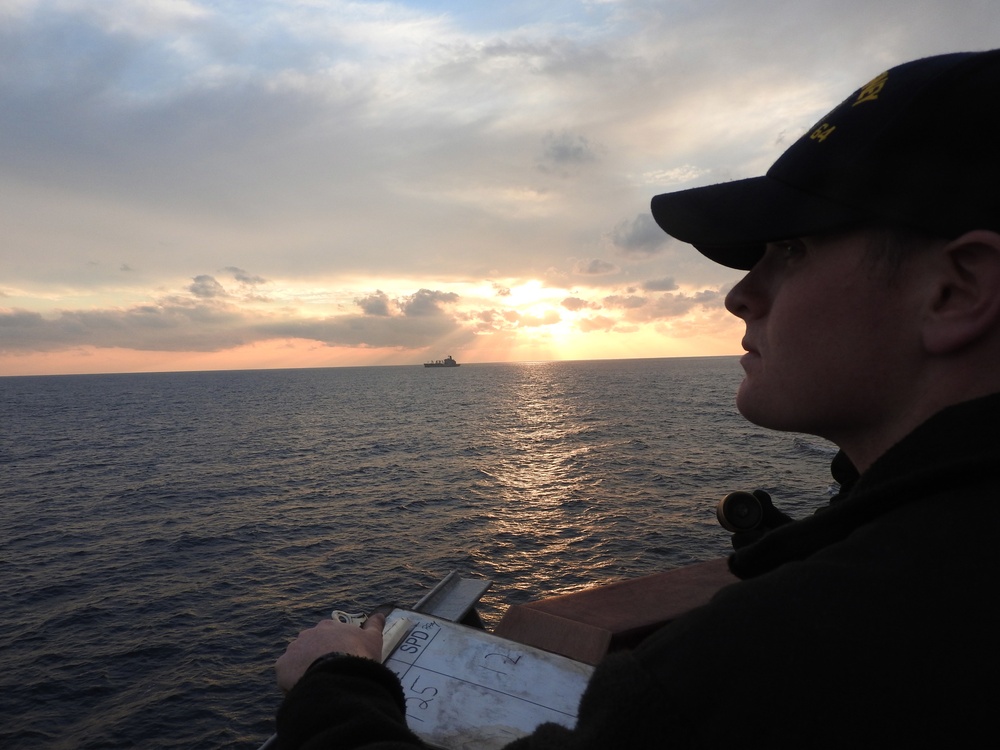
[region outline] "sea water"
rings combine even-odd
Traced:
[[[833,491],[828,466],[835,449],[820,439],[775,433],[748,424],[735,410],[734,395],[742,375],[735,357],[464,365],[458,368],[395,367],[0,378],[0,746],[7,748],[256,748],[270,735],[279,698],[272,665],[290,639],[334,609],[363,610],[388,601],[410,606],[451,570],[495,581],[478,609],[494,625],[508,605],[723,556],[730,541],[715,519],[715,502],[730,490],[764,488],[794,517],[812,513]]]

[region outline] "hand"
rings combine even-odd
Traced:
[[[361,628],[329,619],[321,621],[317,626],[303,631],[290,643],[285,652],[275,663],[276,676],[279,687],[286,691],[290,690],[315,660],[324,655],[335,652],[359,656],[381,661],[382,639],[385,618],[383,614],[377,613],[369,617]]]

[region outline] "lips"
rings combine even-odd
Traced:
[[[755,347],[748,339],[744,338],[741,343],[742,347],[746,350],[746,354],[741,357],[739,361],[742,368],[746,371],[752,366],[754,362],[760,359],[760,355],[758,350]]]

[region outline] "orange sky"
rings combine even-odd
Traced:
[[[976,3],[976,13],[956,13],[953,0],[925,0],[915,10],[905,3],[825,0],[689,3],[608,2],[476,3],[434,0],[219,3],[209,0],[145,3],[123,0],[22,0],[1,4],[0,111],[0,375],[409,364],[453,354],[462,363],[739,354],[742,326],[723,309],[724,294],[740,276],[660,232],[648,210],[654,194],[761,174],[793,140],[858,85],[896,63],[937,52],[995,47],[1000,3]]]
[[[428,347],[423,349],[342,347],[300,338],[275,339],[213,352],[160,352],[111,347],[78,346],[56,351],[24,353],[0,353],[0,376],[55,374],[83,374],[125,372],[149,372],[418,364],[452,354],[462,363],[517,361],[638,358],[738,354],[743,325],[737,319],[716,314],[711,320],[705,315],[675,321],[669,326],[643,325],[629,328],[626,332],[598,330],[584,333],[578,330],[548,331],[543,327],[476,334],[460,347]]]

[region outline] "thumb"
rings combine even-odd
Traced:
[[[375,630],[382,632],[385,625],[385,616],[382,612],[377,612],[368,617],[368,618],[362,626],[362,630]]]

